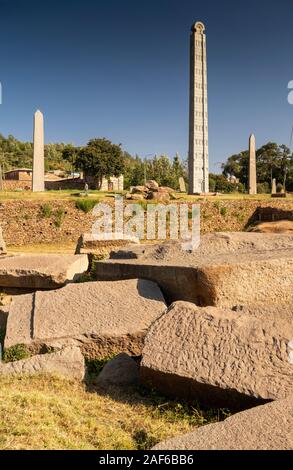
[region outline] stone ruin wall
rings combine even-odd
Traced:
[[[74,201],[51,200],[39,201],[28,201],[13,200],[0,202],[0,223],[7,244],[19,246],[30,244],[51,243],[76,242],[81,233],[90,232],[93,221],[91,213],[85,213],[81,210],[76,208]],[[264,213],[263,220],[270,220],[272,211],[276,211],[275,219],[280,214],[287,218],[293,210],[293,200],[274,200],[265,201],[247,200],[216,200],[200,201],[201,211],[201,229],[202,233],[217,231],[240,231],[245,230],[246,225],[256,219],[259,213],[259,207],[263,211],[268,210],[268,214]],[[44,217],[42,207],[45,203],[51,206],[52,212],[49,217]]]

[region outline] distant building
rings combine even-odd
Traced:
[[[97,186],[96,178],[90,177],[84,178],[83,172],[71,172],[67,176],[60,170],[53,170],[45,173],[45,189],[49,190],[70,189],[78,189],[83,190],[85,183],[89,184],[91,189],[95,189]],[[6,190],[10,190],[21,189],[30,190],[32,186],[32,169],[28,168],[21,168],[19,169],[15,169],[5,172],[4,177]],[[106,192],[119,192],[124,190],[124,175],[120,176],[107,178],[103,177],[100,190]]]
[[[110,177],[109,179],[104,177],[103,177],[101,186],[100,190],[103,191],[107,192],[108,191],[115,191],[119,192],[124,190],[124,176],[122,175],[118,177]]]
[[[103,177],[101,183],[98,182],[97,178],[87,175],[84,179],[84,183],[88,184],[90,189],[99,189],[100,191],[107,192],[119,192],[124,190],[124,177],[125,176],[121,175],[117,177],[112,176],[108,178],[107,177]]]
[[[22,169],[15,169],[8,171],[4,173],[4,176],[6,180],[28,181],[30,181],[32,180],[32,169],[24,168],[20,168]]]

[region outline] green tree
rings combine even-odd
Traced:
[[[210,191],[213,192],[231,193],[237,191],[237,186],[234,184],[230,183],[225,175],[221,174],[212,174],[212,172],[209,176]]]
[[[89,141],[86,147],[82,147],[78,152],[75,162],[75,168],[84,172],[85,176],[92,176],[96,182],[97,188],[101,188],[102,178],[104,177],[108,178],[111,176],[120,176],[124,171],[124,164],[123,153],[120,145],[113,144],[112,142],[104,138],[100,139],[93,139]]]
[[[223,175],[227,177],[231,176],[235,176],[237,178],[247,187],[248,179],[248,163],[249,151],[242,151],[241,153],[235,154],[228,158],[226,163],[222,164]]]
[[[288,188],[293,188],[293,159],[291,150],[285,144],[279,145],[273,142],[269,142],[256,151],[257,175],[257,180],[260,185],[267,183],[271,189],[273,177],[282,184],[284,188],[288,185]],[[228,176],[232,175],[237,177],[243,185],[244,184],[248,189],[248,174],[249,154],[248,149],[232,156],[227,159],[227,162],[222,165],[223,175]]]

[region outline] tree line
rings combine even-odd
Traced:
[[[18,168],[32,168],[33,148],[33,144],[30,142],[24,142],[17,140],[14,136],[10,135],[6,138],[0,133],[0,162],[3,172]],[[67,161],[63,159],[63,150],[68,146],[64,143],[45,144],[45,167],[46,171],[53,170],[59,170],[68,171],[70,170],[70,166]]]
[[[293,191],[293,158],[292,151],[284,144],[279,145],[278,143],[270,142],[260,147],[256,152],[256,162],[257,174],[258,192],[271,192],[272,182],[275,178],[279,189],[283,189],[289,191]],[[222,172],[223,176],[228,177],[234,176],[240,180],[240,188],[247,191],[248,187],[248,179],[249,151],[247,150],[230,156],[222,166]]]
[[[146,180],[154,179],[162,186],[169,186],[175,189],[179,186],[178,180],[181,175],[187,180],[187,169],[186,162],[182,162],[177,154],[171,161],[167,155],[153,156],[152,158],[144,159],[137,155],[132,157],[128,152],[123,150],[121,145],[114,144],[106,138],[98,138],[96,139],[91,139],[86,146],[78,147],[71,144],[59,143],[45,144],[45,167],[46,171],[55,170],[60,170],[69,173],[76,171],[82,171],[87,175],[95,178],[99,188],[103,177],[117,176],[124,175],[125,188],[138,185],[143,185]],[[0,134],[0,162],[3,172],[17,168],[32,168],[33,144],[29,142],[21,142],[11,135],[6,138]]]
[[[153,179],[157,181],[160,186],[168,186],[178,190],[178,179],[182,176],[188,184],[187,161],[182,161],[177,153],[173,159],[165,155],[155,155],[151,158],[143,158],[138,155],[133,156],[123,150],[121,145],[114,144],[110,140],[103,138],[90,139],[87,146],[77,147],[71,144],[59,143],[45,144],[45,170],[61,170],[68,173],[75,171],[82,171],[87,175],[96,179],[98,188],[103,177],[118,176],[124,173],[125,188],[144,184],[146,180]],[[293,159],[292,152],[287,145],[270,142],[256,150],[258,192],[270,192],[273,178],[277,181],[279,190],[282,188],[293,192]],[[222,165],[222,174],[210,174],[210,191],[227,192],[248,192],[248,173],[249,151],[245,150],[231,156]],[[29,142],[21,142],[11,135],[6,138],[0,134],[0,162],[3,171],[18,168],[32,167],[33,145]],[[233,182],[231,177],[235,177],[238,183]]]

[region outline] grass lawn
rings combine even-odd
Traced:
[[[0,192],[0,201],[13,200],[33,200],[37,201],[58,200],[73,200],[80,199],[78,191],[72,190],[65,190],[55,191],[52,190],[41,193],[34,193],[31,191],[14,191],[6,192],[4,191]],[[178,201],[186,201],[193,202],[201,200],[231,200],[235,199],[240,200],[272,200],[271,195],[269,194],[264,194],[252,195],[236,193],[222,194],[215,196],[191,196],[181,193],[177,193]],[[102,200],[113,199],[115,193],[111,193],[91,190],[87,197]],[[289,199],[293,199],[293,194],[289,194],[285,200]],[[126,194],[127,190],[123,192]]]
[[[79,195],[79,191],[74,190],[70,190],[50,191],[52,190],[39,193],[34,193],[31,191],[10,191],[8,192],[4,191],[0,192],[0,201],[13,200],[33,200],[37,201],[58,200],[73,200],[80,199]],[[113,194],[99,191],[90,191],[88,196],[89,198],[102,199],[113,198]]]
[[[145,389],[112,389],[107,396],[95,389],[87,390],[85,385],[55,376],[38,375],[30,376],[0,377],[0,450],[53,449],[83,449],[110,450],[149,449],[159,441],[191,431],[197,427],[227,417],[226,410],[210,410],[204,413],[196,407],[187,406],[150,393],[146,394]]]
[[[66,254],[74,254],[76,247],[76,242],[67,241],[69,242],[53,243],[49,244],[49,243],[34,244],[21,246],[17,246],[9,245],[8,248],[8,254],[27,253],[36,253],[49,254],[53,253]]]
[[[237,193],[229,193],[225,194],[220,194],[216,196],[196,196],[182,195],[182,200],[190,201],[210,200],[208,201],[223,200],[249,200],[264,201],[269,200],[274,201],[279,200],[284,201],[293,199],[293,194],[287,194],[286,198],[275,199],[271,197],[271,194],[262,194],[252,195]]]

